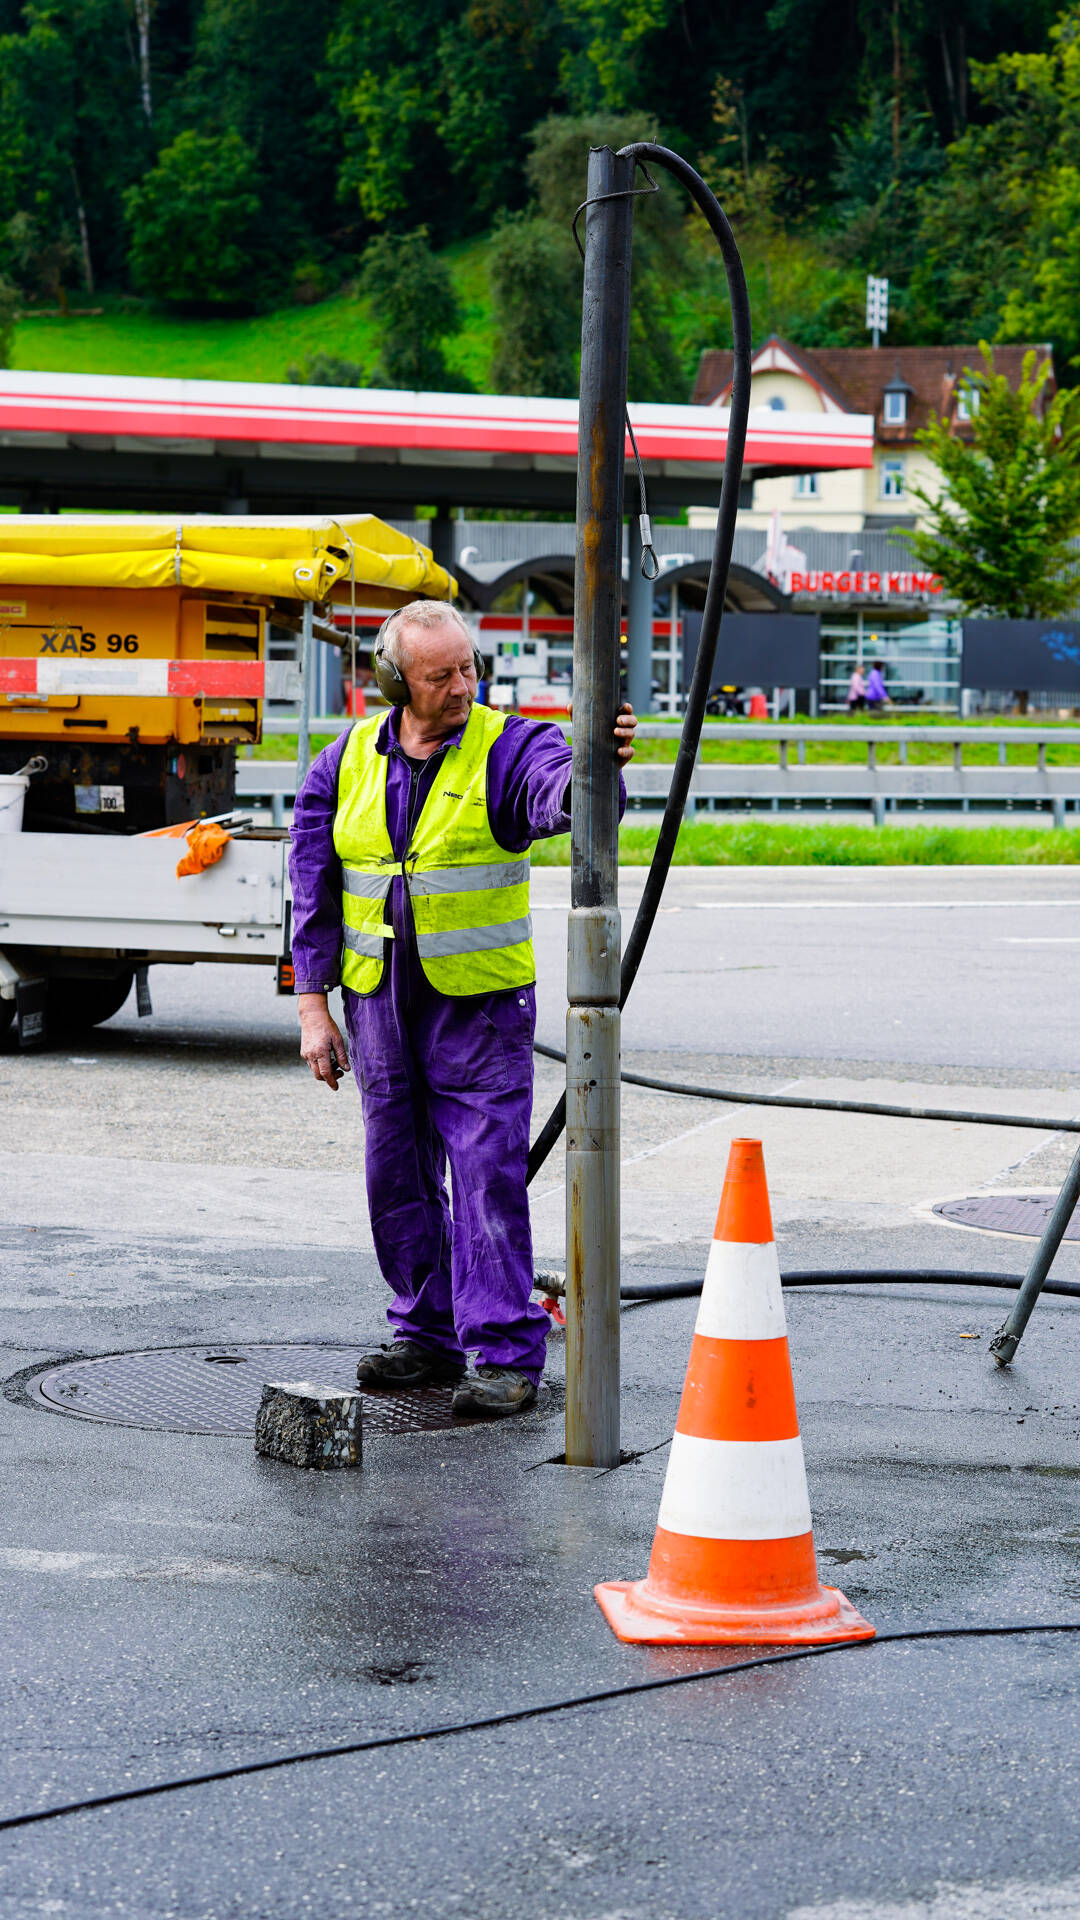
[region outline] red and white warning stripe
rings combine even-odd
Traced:
[[[0,657],[0,695],[45,698],[58,695],[111,697],[128,696],[155,698],[225,698],[262,699],[275,693],[273,671],[264,662],[119,658],[100,661],[82,658]]]

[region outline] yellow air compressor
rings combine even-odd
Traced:
[[[321,519],[249,517],[166,519],[52,515],[0,519],[0,773],[12,773],[37,754],[48,762],[29,790],[23,831],[136,833],[229,809],[234,802],[236,746],[260,740],[264,699],[273,691],[266,647],[270,623],[296,629],[306,601],[331,618],[334,601],[389,609],[417,595],[447,597],[453,586],[428,549],[371,515]]]

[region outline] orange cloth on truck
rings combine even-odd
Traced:
[[[176,871],[178,877],[199,873],[220,860],[231,837],[230,833],[219,824],[196,824],[189,833],[187,840],[188,850],[178,863]]]

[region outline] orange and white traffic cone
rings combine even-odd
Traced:
[[[873,1638],[875,1630],[837,1589],[820,1585],[786,1333],[785,1312],[760,1140],[733,1140],[665,1482],[649,1570],[645,1580],[604,1582],[595,1588],[596,1597],[616,1636],[627,1642],[721,1644],[808,1644]]]

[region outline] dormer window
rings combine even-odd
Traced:
[[[957,397],[956,418],[962,422],[971,422],[979,412],[981,394],[977,387],[970,385],[964,385],[957,388]]]
[[[907,423],[909,396],[913,398],[913,390],[903,378],[897,360],[894,364],[894,373],[884,389],[882,418],[884,427],[901,427]]]

